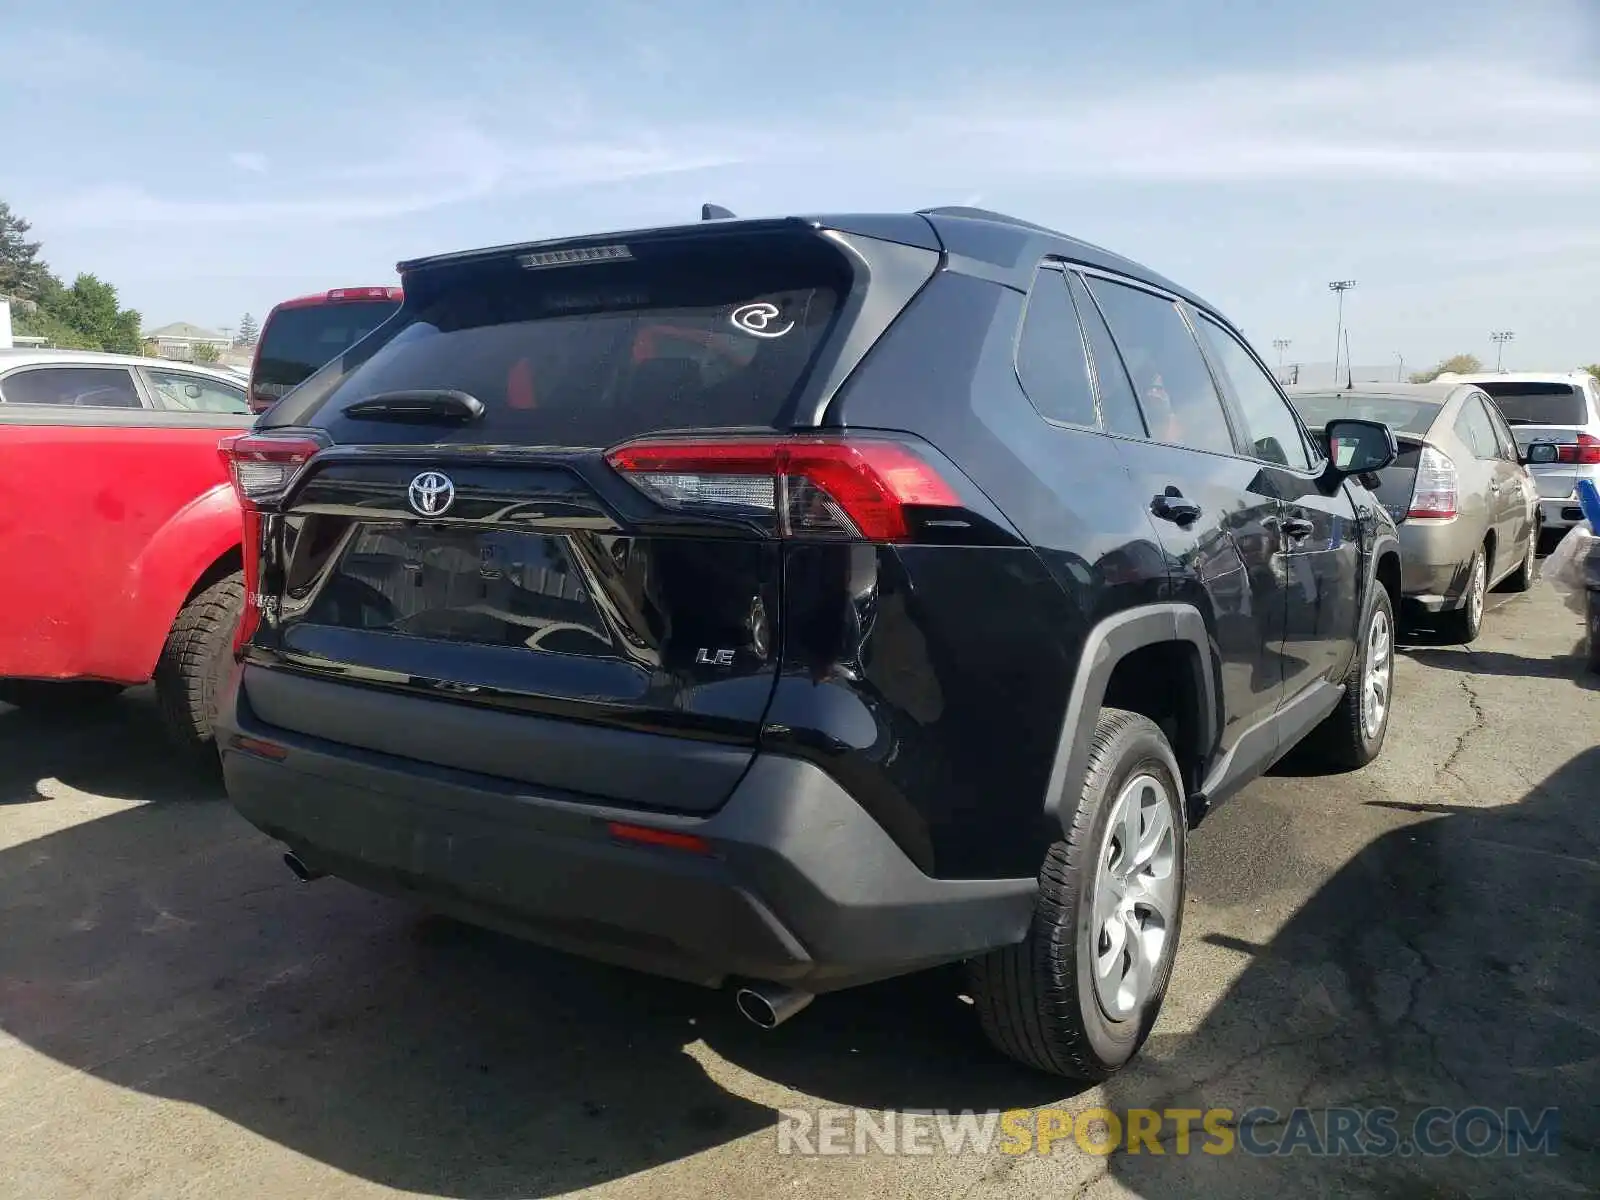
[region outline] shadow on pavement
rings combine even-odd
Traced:
[[[1401,652],[1421,664],[1429,667],[1480,675],[1570,680],[1585,690],[1600,690],[1600,676],[1588,669],[1586,659],[1586,643],[1580,640],[1568,655],[1540,658],[1464,647],[1448,650],[1415,645],[1403,648]]]
[[[1253,959],[1196,1031],[1153,1038],[1139,1064],[1107,1086],[1111,1107],[1273,1109],[1285,1114],[1295,1106],[1394,1107],[1402,1136],[1425,1107],[1560,1110],[1560,1148],[1556,1157],[1332,1157],[1172,1156],[1118,1152],[1107,1165],[1119,1182],[1142,1195],[1301,1195],[1348,1196],[1587,1195],[1600,1174],[1600,1004],[1594,984],[1600,957],[1600,826],[1594,821],[1600,749],[1591,749],[1565,765],[1506,808],[1401,805],[1429,819],[1386,833],[1340,869],[1265,947],[1225,938],[1207,939]],[[1262,1134],[1270,1145],[1284,1133],[1280,1126]]]
[[[40,801],[39,780],[54,779],[83,791],[109,798],[154,801],[193,799],[217,800],[223,796],[220,774],[206,775],[169,750],[150,688],[132,691],[110,703],[89,707],[78,713],[50,715],[20,711],[0,704],[0,806]]]
[[[114,1085],[208,1109],[244,1129],[351,1175],[410,1192],[474,1198],[553,1195],[629,1175],[751,1134],[770,1136],[776,1113],[721,1086],[694,1056],[703,1040],[732,1062],[831,1102],[879,1107],[1005,1108],[1059,1099],[1067,1085],[1015,1068],[986,1050],[952,972],[938,972],[825,998],[777,1035],[763,1034],[736,1016],[729,996],[591,964],[414,911],[330,879],[306,886],[293,882],[272,845],[223,804],[140,804],[0,851],[0,1028],[32,1049]],[[2,715],[3,785],[9,794],[45,774],[117,795],[154,776],[142,717],[122,712],[49,745]],[[121,760],[115,773],[96,762],[96,745]]]

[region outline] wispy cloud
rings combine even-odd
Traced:
[[[100,89],[126,87],[143,78],[151,64],[137,48],[114,44],[71,30],[52,27],[23,27],[6,17],[4,69],[0,74],[0,95],[8,89],[60,88],[67,82],[74,89]]]
[[[908,99],[867,124],[842,125],[800,113],[781,121],[725,118],[640,132],[637,116],[575,109],[556,123],[506,123],[511,135],[469,116],[383,119],[384,127],[405,130],[405,141],[361,163],[293,170],[296,190],[272,195],[163,195],[137,183],[109,182],[60,199],[52,216],[61,225],[332,223],[403,215],[489,198],[634,181],[716,167],[738,167],[753,182],[768,168],[816,170],[845,188],[888,180],[925,190],[955,179],[1002,191],[1008,183],[1431,181],[1482,187],[1524,186],[1534,176],[1544,188],[1600,185],[1600,86],[1588,74],[1506,64],[1478,65],[1466,80],[1456,61],[1419,61],[1308,72],[1280,70],[1129,82],[1121,92],[1009,90],[1002,85]],[[229,159],[242,171],[260,173],[268,164],[258,152],[232,152]]]
[[[1086,182],[1097,178],[1190,181],[1435,180],[1492,186],[1508,173],[1537,172],[1545,182],[1600,182],[1600,86],[1582,72],[1553,74],[1509,65],[1477,67],[1466,85],[1458,63],[1422,61],[1311,73],[1263,72],[1145,83],[1110,96],[1017,95],[1001,89],[949,98],[942,113],[905,115],[892,130],[874,130],[853,150],[861,156],[912,159],[940,147],[945,163],[961,163],[975,172],[1054,177]]]
[[[116,182],[85,189],[60,201],[51,218],[60,226],[97,227],[156,224],[270,224],[285,221],[331,223],[401,216],[491,197],[614,183],[726,165],[737,159],[708,145],[685,150],[656,137],[640,137],[626,141],[590,140],[554,141],[524,145],[500,141],[471,124],[433,123],[381,158],[322,171],[297,173],[300,190],[264,198],[163,196],[139,184]],[[233,155],[235,165],[248,170],[254,166]]]
[[[265,174],[268,170],[268,160],[264,154],[252,151],[234,151],[229,153],[228,160],[233,166],[242,171],[255,174]]]

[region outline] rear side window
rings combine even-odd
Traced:
[[[1508,424],[1584,426],[1590,421],[1584,389],[1567,384],[1506,381],[1489,381],[1476,385],[1493,397]]]
[[[1069,288],[1090,350],[1092,371],[1099,401],[1102,426],[1108,432],[1130,437],[1144,438],[1148,433],[1119,354],[1101,315],[1080,277],[1075,272],[1068,275]]]
[[[1475,395],[1466,400],[1462,413],[1455,422],[1456,433],[1473,451],[1476,458],[1487,460],[1497,459],[1500,455],[1499,444],[1490,418],[1480,399]]]
[[[354,301],[279,308],[270,316],[260,336],[253,378],[257,391],[275,399],[305,380],[320,367],[340,355],[394,314],[400,306],[396,301]]]
[[[1137,394],[1153,440],[1230,454],[1236,452],[1222,404],[1196,341],[1175,303],[1153,294],[1094,276],[1088,285],[1105,315]]]
[[[208,377],[149,368],[147,372],[147,381],[154,388],[161,407],[172,410],[245,415],[249,410],[243,388]]]
[[[1295,415],[1271,378],[1257,363],[1251,354],[1234,336],[1208,317],[1201,315],[1198,321],[1200,334],[1233,395],[1246,427],[1246,434],[1256,458],[1262,461],[1301,470],[1309,469],[1310,461]]]
[[[357,400],[393,391],[446,389],[466,392],[485,404],[485,416],[465,427],[427,427],[429,440],[604,447],[633,436],[671,429],[786,426],[810,365],[829,334],[852,277],[839,252],[813,234],[699,238],[646,246],[627,260],[528,270],[515,257],[421,269],[406,279],[406,306],[374,344],[352,352],[311,419],[341,441],[391,441],[405,434],[398,426],[342,417],[339,410]]]
[[[1080,329],[1060,269],[1041,268],[1037,273],[1027,303],[1017,350],[1017,373],[1022,386],[1037,410],[1051,421],[1096,427],[1094,400]]]
[[[8,403],[101,408],[140,408],[141,403],[131,375],[125,368],[41,367],[11,373],[0,386],[0,393]]]

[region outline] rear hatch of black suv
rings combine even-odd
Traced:
[[[906,519],[901,501],[940,500],[948,490],[919,448],[902,438],[797,436],[818,425],[826,397],[938,265],[927,224],[911,217],[901,240],[862,237],[800,221],[740,222],[490,250],[401,264],[405,301],[395,320],[314,375],[231,449],[232,469],[247,512],[247,612],[240,630],[241,701],[262,725],[426,765],[516,780],[554,794],[685,813],[720,806],[751,761],[779,666],[784,539],[794,536],[892,541]]]

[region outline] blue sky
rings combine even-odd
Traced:
[[[746,215],[982,204],[1063,229],[1144,261],[1219,303],[1269,356],[1272,338],[1291,338],[1290,359],[1331,360],[1335,333],[1328,279],[1357,279],[1347,307],[1354,362],[1422,364],[1461,349],[1491,357],[1490,329],[1516,330],[1507,365],[1561,369],[1600,358],[1600,0],[1361,0],[1313,5],[1281,0],[1033,0],[891,5],[887,3],[515,2],[276,3],[239,10],[172,0],[160,7],[61,0],[0,16],[0,196],[32,221],[57,272],[97,271],[154,325],[180,319],[220,327],[305,290],[391,280],[394,261],[430,251],[691,219],[708,199]]]

